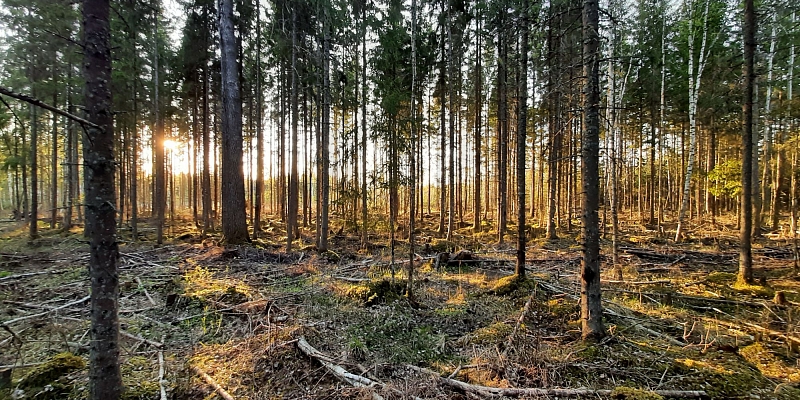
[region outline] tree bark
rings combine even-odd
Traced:
[[[582,157],[583,201],[583,237],[581,273],[581,305],[582,339],[587,340],[597,340],[605,335],[602,318],[602,309],[600,283],[599,224],[598,214],[599,202],[599,102],[600,95],[599,70],[599,9],[597,0],[583,0],[583,65],[586,82],[584,92],[584,109]]]
[[[754,83],[756,76],[754,65],[756,42],[755,36],[756,24],[754,5],[754,0],[745,0],[743,36],[744,34],[744,86],[742,149],[743,153],[742,170],[742,192],[740,246],[738,281],[749,284],[753,282],[751,242],[752,242],[753,216],[752,198],[753,148],[753,109]]]
[[[156,0],[156,6],[154,9],[155,26],[154,27],[154,39],[155,43],[153,72],[154,82],[154,96],[153,100],[154,104],[155,128],[153,134],[154,167],[155,186],[153,192],[153,205],[156,216],[156,240],[158,244],[162,244],[164,237],[163,230],[165,218],[166,200],[166,190],[164,134],[164,127],[159,108],[160,104],[159,91],[159,33],[158,26],[160,1]]]
[[[38,117],[37,108],[31,105],[31,127],[30,150],[30,193],[30,207],[29,230],[29,239],[32,240],[39,238],[38,229],[38,210],[39,206],[38,185]]]
[[[523,28],[520,53],[520,75],[519,79],[518,120],[516,143],[516,155],[517,159],[516,172],[517,196],[517,255],[515,273],[518,277],[525,277],[526,242],[526,181],[525,170],[527,130],[527,95],[528,89],[527,82],[528,76],[527,71],[528,67],[529,31],[528,17],[529,13],[529,0],[523,0],[521,13]]]
[[[329,209],[330,203],[330,185],[329,168],[330,126],[331,92],[330,94],[330,32],[331,28],[327,9],[325,9],[323,19],[322,58],[323,56],[323,80],[322,84],[323,100],[322,113],[321,150],[320,148],[321,162],[320,166],[321,172],[320,177],[321,183],[320,208],[319,251],[323,252],[328,250]]]
[[[681,206],[678,217],[678,225],[674,241],[679,242],[682,240],[684,219],[689,206],[689,200],[691,184],[697,144],[697,129],[696,118],[701,79],[707,58],[708,54],[706,51],[708,28],[708,17],[710,0],[706,0],[703,16],[703,20],[701,44],[699,55],[696,66],[694,60],[695,57],[694,52],[695,45],[694,40],[694,7],[691,8],[689,18],[689,60],[688,65],[689,87],[689,133],[690,139],[688,161],[687,159]]]
[[[83,6],[84,60],[85,92],[87,119],[97,126],[86,129],[84,145],[87,223],[86,230],[89,234],[90,246],[89,271],[91,279],[91,299],[90,384],[90,400],[114,400],[120,398],[122,383],[119,362],[119,332],[118,309],[119,285],[118,269],[119,251],[116,237],[114,180],[115,176],[113,117],[112,112],[110,34],[109,14],[110,8],[109,0],[85,0]]]
[[[482,69],[481,60],[482,56],[481,45],[481,27],[482,17],[479,10],[476,10],[477,14],[476,31],[476,52],[475,75],[475,115],[474,138],[474,200],[473,232],[478,233],[482,231],[481,222],[481,152],[482,104]]]
[[[298,109],[298,84],[297,61],[297,22],[296,7],[292,7],[292,42],[291,61],[292,65],[291,70],[291,137],[291,161],[290,168],[288,206],[287,217],[287,252],[291,252],[294,235],[298,231],[297,222],[299,199],[298,172],[298,120],[299,116]]]
[[[233,15],[233,0],[219,0],[218,12],[219,16],[220,48],[221,53],[222,107],[222,219],[222,228],[225,241],[230,244],[239,244],[249,241],[246,220],[246,208],[244,188],[242,135],[242,106],[239,87],[236,38],[234,34]]]

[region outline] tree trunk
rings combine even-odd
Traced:
[[[236,57],[237,47],[233,23],[233,0],[219,0],[219,30],[220,36],[222,95],[223,102],[222,125],[222,228],[225,241],[230,244],[239,244],[249,241],[246,220],[246,207],[244,191],[244,179],[242,165],[243,152],[242,143],[242,107],[239,86],[238,65]]]
[[[519,97],[517,106],[518,124],[516,136],[516,154],[517,158],[516,173],[517,195],[517,255],[515,273],[518,277],[525,277],[526,241],[526,180],[525,171],[527,128],[527,95],[528,89],[527,82],[528,76],[527,71],[528,67],[529,31],[528,17],[529,13],[529,0],[524,0],[522,4],[522,19],[523,29],[521,41],[520,58]]]
[[[412,0],[411,11],[411,63],[412,69],[410,109],[411,127],[409,157],[409,235],[409,253],[408,272],[406,292],[407,297],[413,300],[414,295],[413,288],[415,249],[415,231],[416,193],[416,162],[415,158],[416,128],[416,93],[415,95],[416,83],[416,9],[417,7],[416,0]]]
[[[362,223],[361,248],[366,250],[368,242],[368,209],[367,186],[367,118],[367,77],[366,73],[367,69],[366,30],[366,7],[362,7],[361,27],[362,31],[362,50],[361,54],[362,58],[361,66],[362,70],[362,78],[364,82],[361,89],[362,135],[362,155],[361,159],[362,165],[361,204],[362,218]]]
[[[209,106],[210,86],[209,82],[210,78],[208,64],[208,60],[204,60],[203,65],[203,113],[202,141],[203,155],[201,184],[202,190],[201,189],[203,220],[203,236],[208,235],[211,228],[212,209],[211,186],[210,159],[211,153],[210,128],[210,111]],[[207,55],[207,46],[203,51]]]
[[[742,168],[742,189],[740,247],[738,282],[749,284],[753,283],[752,258],[751,248],[753,221],[752,195],[753,131],[753,110],[754,82],[756,78],[754,63],[756,44],[755,34],[756,30],[756,20],[753,0],[745,0],[743,33],[744,37],[744,95],[743,110],[744,114],[742,140],[743,155]]]
[[[52,119],[51,146],[51,194],[50,229],[55,229],[58,216],[58,203],[57,199],[58,195],[58,120],[57,115],[53,112]],[[58,92],[54,89],[53,98],[53,104],[54,106],[58,104]],[[121,197],[120,205],[120,210],[124,209],[122,202],[123,197]],[[124,191],[124,180],[121,180],[120,186]],[[55,67],[53,67],[54,74],[53,81],[56,82]],[[120,213],[122,220],[122,210]]]
[[[156,0],[157,5],[154,9],[155,17],[154,38],[155,42],[153,71],[154,81],[154,106],[155,128],[153,133],[154,169],[155,185],[153,193],[153,207],[156,214],[156,240],[158,244],[163,244],[163,229],[165,217],[166,199],[165,155],[164,142],[164,126],[160,115],[159,102],[160,104],[159,93],[159,33],[158,29],[159,11],[160,1]]]
[[[482,71],[481,60],[482,56],[481,41],[482,36],[481,29],[482,16],[478,13],[476,25],[476,52],[475,75],[475,115],[474,138],[474,199],[473,232],[477,233],[481,232],[481,154],[482,97]],[[481,12],[477,9],[477,13]]]
[[[257,143],[256,148],[256,176],[253,225],[253,237],[256,239],[261,231],[261,218],[263,205],[264,183],[264,139],[262,123],[263,117],[262,113],[263,109],[263,96],[261,82],[262,81],[261,72],[262,68],[261,63],[261,32],[260,9],[260,1],[256,0],[256,94],[257,98],[256,127],[256,139]]]
[[[498,201],[497,205],[498,211],[498,242],[503,245],[507,222],[507,216],[508,160],[508,136],[507,85],[507,41],[505,29],[505,17],[501,16],[498,32],[498,49],[499,53],[497,69],[498,107],[497,115],[498,155]]]
[[[73,208],[75,203],[77,191],[77,141],[75,133],[74,122],[67,120],[67,134],[65,150],[66,156],[67,203],[65,209],[62,227],[66,233],[72,228],[73,222]],[[67,93],[67,111],[74,116],[74,106],[72,102],[72,89],[71,84],[73,65],[69,63],[67,73],[67,85],[66,89]]]
[[[331,94],[330,91],[330,32],[331,28],[327,9],[325,9],[323,19],[323,38],[322,42],[323,70],[323,78],[322,87],[323,95],[321,145],[320,153],[321,157],[321,162],[320,166],[321,172],[320,176],[321,182],[321,194],[320,198],[321,204],[320,211],[319,252],[328,251],[329,208],[330,202],[329,156]]]
[[[112,112],[110,33],[109,15],[110,7],[109,0],[85,0],[83,5],[84,59],[84,77],[86,82],[84,98],[90,100],[86,105],[87,119],[101,128],[88,127],[85,132],[84,151],[84,171],[86,182],[86,230],[89,234],[90,246],[89,271],[91,279],[91,304],[90,377],[89,398],[93,400],[117,400],[123,390],[119,362],[119,331],[118,308],[119,287],[118,266],[119,254],[114,203],[115,199],[114,184],[115,175],[113,117]]]
[[[600,95],[599,70],[599,9],[597,0],[583,0],[583,48],[584,74],[586,81],[584,96],[584,109],[582,157],[583,201],[583,255],[581,267],[581,305],[582,339],[587,340],[596,340],[604,336],[600,283],[599,224],[598,214],[599,202],[599,102]]]
[[[682,239],[684,219],[689,206],[689,200],[695,155],[697,144],[697,129],[696,118],[701,79],[702,75],[708,55],[706,51],[708,27],[708,17],[710,0],[706,0],[703,19],[701,46],[696,66],[694,60],[694,50],[695,49],[693,24],[694,18],[693,6],[690,11],[689,30],[689,60],[688,65],[689,87],[689,133],[690,139],[688,160],[687,160],[681,207],[678,216],[678,224],[675,237],[675,242],[680,242]]]
[[[31,191],[30,198],[29,239],[33,240],[38,238],[38,210],[39,206],[38,185],[38,111],[36,107],[31,104],[31,118],[30,167],[30,179]]]
[[[291,70],[291,130],[291,156],[288,205],[287,218],[287,252],[291,252],[294,235],[298,231],[297,222],[299,199],[298,172],[298,120],[299,116],[298,109],[298,84],[297,61],[297,24],[296,7],[292,7],[292,44],[291,61],[292,65]]]

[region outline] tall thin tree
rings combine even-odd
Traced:
[[[586,340],[596,340],[604,336],[600,283],[599,211],[599,110],[600,94],[599,71],[599,13],[598,0],[583,0],[583,66],[586,82],[584,88],[582,162],[583,196],[583,213],[582,217],[583,237],[581,272],[581,307],[582,337]]]

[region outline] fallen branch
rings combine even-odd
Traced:
[[[120,330],[120,335],[148,344],[159,349],[164,347],[163,343],[147,339],[140,336],[135,335],[123,330]]]
[[[325,355],[317,350],[306,341],[304,337],[300,337],[297,342],[298,348],[305,354],[310,357],[318,360],[325,368],[339,379],[355,387],[369,387],[382,386],[382,384],[360,375],[353,374],[349,372],[342,367],[334,363],[333,359]]]
[[[90,296],[85,296],[84,298],[53,308],[44,312],[21,317],[3,322],[1,325],[6,327],[18,322],[25,320],[42,316],[46,315],[52,312],[56,311],[70,307],[74,305],[80,304],[90,299]]]
[[[56,274],[66,272],[68,271],[65,269],[63,270],[45,271],[25,273],[22,274],[12,275],[0,278],[0,282],[3,282],[33,276],[48,274]]]
[[[352,374],[339,365],[335,364],[334,360],[317,350],[312,346],[302,336],[297,339],[297,347],[306,355],[317,360],[330,372],[340,380],[355,387],[376,388],[374,387],[387,388],[384,384],[361,375]],[[403,398],[407,397],[408,395],[395,388],[388,388]],[[371,396],[375,400],[381,400],[384,398],[373,391]],[[413,396],[411,398],[417,400],[423,400]]]
[[[536,294],[535,289],[531,294],[526,302],[520,315],[512,331],[507,340],[506,346],[502,353],[501,358],[505,356],[510,348],[512,347],[513,341],[522,323],[530,308],[532,302]]]
[[[640,281],[635,281],[613,280],[601,280],[601,283],[606,284],[618,284],[637,285],[660,284],[669,284],[673,281],[666,279],[664,280]]]
[[[406,366],[413,370],[431,375],[436,376],[441,383],[467,393],[477,394],[481,396],[507,396],[511,397],[526,396],[530,396],[534,397],[541,396],[576,397],[585,396],[608,396],[612,394],[613,390],[597,389],[599,390],[587,389],[560,389],[556,388],[552,389],[538,388],[498,388],[471,384],[461,381],[444,377],[432,370],[411,365]],[[652,392],[666,398],[708,398],[706,391],[657,390]]]
[[[139,286],[143,291],[149,301],[153,306],[157,306],[157,304],[155,301],[148,292],[140,278],[138,276],[134,278],[137,282]]]
[[[234,398],[223,388],[211,377],[196,366],[191,366],[192,370],[205,380],[207,384],[213,388],[223,399],[228,400],[234,400]]]

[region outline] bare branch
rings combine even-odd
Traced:
[[[45,109],[65,117],[79,123],[84,126],[88,126],[103,130],[100,126],[85,119],[74,115],[47,104],[39,100],[23,94],[16,93],[4,87],[0,86],[0,94],[8,96]]]

